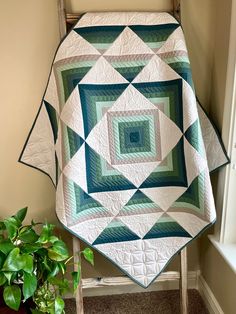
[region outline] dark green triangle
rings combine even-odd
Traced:
[[[203,156],[204,156],[204,146],[202,138],[201,127],[198,119],[186,130],[185,135],[185,137],[192,146]]]
[[[122,222],[117,219],[113,219],[113,221],[108,225],[94,242],[93,245],[118,242],[124,242],[137,240],[141,239],[126,226]]]
[[[204,172],[202,175],[202,173],[197,177],[196,177],[188,188],[186,192],[182,195],[180,197],[175,203],[188,203],[193,205],[197,207],[198,208],[200,208],[199,195],[199,180],[204,182]]]
[[[165,214],[164,215],[160,217],[156,223],[144,237],[143,239],[161,238],[172,237],[192,237],[189,233],[172,218],[169,215]]]
[[[141,66],[127,67],[114,67],[124,78],[130,82],[133,81],[133,80],[141,71],[145,66],[146,65],[139,65]]]
[[[173,31],[179,27],[179,24],[175,24],[171,23],[170,24],[152,25],[137,25],[129,26],[133,32],[134,31],[151,49],[154,46],[150,44],[157,43],[161,43],[167,40],[169,36],[173,33]]]
[[[48,103],[48,102],[44,100],[44,104],[50,121],[53,134],[54,138],[54,142],[56,143],[58,130],[58,122],[57,113],[54,107]]]
[[[66,130],[67,128],[67,133],[69,146],[70,154],[70,158],[72,158],[82,145],[84,142],[84,140],[74,131],[69,127],[67,125]]]
[[[107,45],[105,50],[109,47],[121,33],[124,29],[127,26],[92,26],[88,27],[85,27],[75,28],[74,31],[81,36],[91,44],[97,49],[99,50],[97,44],[105,44]]]

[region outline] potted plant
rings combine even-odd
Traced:
[[[72,280],[69,280],[65,277],[73,256],[69,256],[67,245],[54,233],[54,225],[47,223],[36,223],[33,221],[27,225],[22,225],[27,213],[27,208],[22,208],[15,215],[0,221],[0,312],[2,313],[1,306],[5,306],[3,300],[10,309],[24,313],[29,313],[38,314],[42,313],[57,314],[64,313],[64,305],[63,296],[67,291],[76,290],[80,281],[81,267],[80,262],[78,265],[78,271],[74,271],[70,273]],[[93,252],[90,248],[86,248],[78,253],[86,259],[89,263],[94,264]],[[8,313],[5,308],[4,313]]]

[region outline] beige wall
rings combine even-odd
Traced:
[[[210,104],[211,88],[212,74],[213,58],[215,39],[215,21],[216,11],[215,0],[194,0],[190,1],[186,0],[182,0],[181,4],[182,12],[182,22],[192,68],[193,78],[197,95],[201,103],[206,110],[209,111]]]
[[[55,215],[53,211],[54,203],[54,189],[46,176],[33,169],[18,163],[17,160],[19,156],[25,140],[37,112],[44,91],[55,49],[59,40],[56,1],[40,0],[0,0],[0,29],[1,47],[0,51],[1,69],[0,83],[1,99],[0,147],[1,151],[0,159],[0,217],[4,217],[20,208],[28,204],[30,212],[30,218],[39,219],[46,217],[50,220],[55,220]]]
[[[100,11],[149,11],[164,10],[164,11],[172,9],[172,0],[144,0],[146,1],[140,0],[131,1],[123,0],[114,1],[101,0],[97,1],[91,0],[66,0],[66,8],[68,12],[77,12]]]

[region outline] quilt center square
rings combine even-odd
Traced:
[[[148,162],[161,160],[161,150],[160,127],[158,110],[139,110],[137,111],[132,111],[110,112],[107,113],[108,127],[108,131],[110,135],[109,140],[110,154],[111,164],[114,165],[132,163]]]

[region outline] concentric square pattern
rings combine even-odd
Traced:
[[[130,163],[135,163],[155,161],[161,161],[160,128],[158,110],[141,110],[139,111],[107,112],[109,138],[110,151],[111,165]]]

